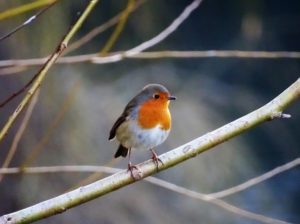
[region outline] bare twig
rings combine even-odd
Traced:
[[[109,28],[116,24],[120,19],[126,9],[120,13],[113,17],[103,24],[93,29],[81,38],[76,41],[75,41],[69,45],[68,49],[63,53],[66,54],[77,49],[90,41],[95,37]],[[133,12],[137,9],[148,0],[139,0],[137,1],[136,1],[133,7],[132,12]]]
[[[96,57],[92,59],[93,64],[94,63],[106,63],[105,61],[107,60],[111,62],[113,61],[114,62],[122,60],[124,56],[130,56],[138,54],[138,53],[150,48],[159,43],[162,41],[176,30],[189,16],[200,4],[203,0],[194,0],[193,2],[186,7],[183,11],[170,25],[157,35],[151,39],[135,47],[120,54],[116,54],[111,56],[102,57],[98,60],[99,58]]]
[[[0,174],[6,174],[4,175],[11,174],[40,174],[61,173],[68,173],[79,172],[83,173],[88,172],[88,173],[93,172],[100,173],[98,172],[111,173],[109,174],[115,173],[121,171],[121,169],[114,168],[106,166],[102,166],[84,165],[65,165],[61,166],[48,166],[30,167],[26,167],[22,168],[20,167],[0,168]]]
[[[239,192],[258,184],[277,175],[290,169],[300,165],[300,158],[298,158],[285,164],[281,166],[276,167],[276,168],[257,177],[255,177],[241,184],[222,191],[217,192],[215,193],[207,194],[208,197],[217,198],[222,198]]]
[[[160,179],[152,177],[148,177],[146,180],[154,184],[170,190],[184,195],[192,198],[200,200],[205,201],[218,206],[226,210],[246,218],[264,223],[273,224],[288,224],[290,223],[284,221],[272,218],[262,215],[247,211],[238,207],[232,205],[222,200],[218,199],[211,198],[204,194],[187,189]]]
[[[55,166],[33,167],[28,167],[22,168],[18,167],[10,168],[0,168],[0,174],[17,174],[21,173],[32,174],[41,174],[54,173],[75,172],[93,172],[100,173],[98,172],[111,173],[115,173],[121,170],[105,166],[95,166],[87,165],[77,166],[79,165],[73,166],[68,166]],[[300,158],[297,158],[283,165],[277,167],[259,176],[253,178],[243,183],[233,187],[217,192],[208,194],[204,194],[206,200],[210,200],[222,198],[226,197],[230,195],[238,193],[269,179],[278,175],[295,167],[300,165]]]
[[[147,52],[141,52],[140,54],[131,56],[130,58],[145,59],[150,59],[171,58],[242,58],[265,59],[276,59],[285,58],[296,59],[300,59],[300,52],[278,51],[250,51],[230,50],[209,50],[205,51],[169,51]]]
[[[0,104],[0,108],[4,107],[6,104],[21,94],[29,88],[30,86],[38,76],[39,73],[38,73],[32,77],[26,84],[25,86],[24,86],[16,92],[12,94],[2,102]]]
[[[47,73],[51,67],[55,62],[67,46],[70,40],[78,30],[81,26],[84,21],[95,6],[97,4],[98,0],[91,0],[81,16],[79,18],[74,25],[67,34],[62,40],[59,44],[55,52],[51,55],[47,61],[40,70],[35,76],[34,80],[31,87],[23,99],[14,112],[9,118],[0,132],[0,142],[1,142],[16,119],[20,113],[27,105],[31,99],[32,95],[37,91],[42,83]]]
[[[30,24],[41,15],[50,8],[58,2],[55,0],[53,1],[46,1],[49,2],[49,5],[44,8],[37,13],[33,16],[32,16],[20,25],[15,28],[11,31],[1,37],[0,38],[0,42],[7,38],[21,29]]]
[[[119,21],[115,29],[110,37],[107,41],[106,43],[99,53],[100,56],[103,56],[107,54],[115,43],[124,28],[124,27],[129,16],[133,9],[135,2],[135,0],[128,0],[127,6],[120,17]]]
[[[164,163],[157,168],[153,161],[149,160],[137,165],[139,169],[142,173],[144,178],[155,173],[169,168],[184,161],[194,157],[235,136],[240,134],[261,123],[269,120],[274,112],[281,112],[289,105],[295,101],[300,97],[300,79],[299,79],[278,96],[270,102],[262,107],[238,119],[202,136],[191,141],[183,145],[160,156],[160,160]],[[29,223],[59,213],[66,211],[68,209],[101,196],[135,182],[135,181],[128,172],[124,170],[88,185],[81,187],[77,189],[40,203],[16,212],[1,216],[0,219],[0,224],[25,223]]]
[[[147,49],[155,45],[163,40],[177,29],[188,17],[200,4],[203,0],[194,0],[191,4],[187,6],[179,16],[165,29],[163,31],[153,38],[121,54],[115,54],[112,56],[101,57],[99,62],[97,57],[90,59],[95,63],[107,63],[107,61],[112,62],[116,62],[121,60],[126,56],[132,56],[138,54],[138,53]],[[18,95],[22,93],[27,87],[31,85],[31,84],[36,78],[39,73],[38,73],[29,81],[27,85],[16,93],[15,93],[8,98],[2,103],[1,102],[0,107],[2,107],[5,105]],[[0,134],[0,142],[1,140],[1,132]],[[130,5],[130,12],[132,7]],[[130,13],[128,12],[126,11],[126,13]],[[55,60],[58,58],[57,56]],[[61,51],[60,54],[62,53]]]
[[[33,111],[34,108],[38,100],[39,95],[39,91],[37,91],[34,96],[27,109],[25,115],[19,128],[15,135],[11,146],[6,157],[2,166],[2,168],[4,168],[8,167],[17,149],[19,143],[24,132],[26,128]],[[3,177],[3,175],[0,175],[0,182],[2,181]]]
[[[186,7],[183,11],[169,26],[156,36],[149,40],[131,49],[124,52],[112,54],[108,56],[102,57],[97,57],[97,54],[93,54],[74,57],[72,57],[73,62],[77,62],[91,61],[94,63],[109,63],[116,62],[128,57],[132,57],[149,48],[161,42],[178,28],[189,16],[200,4],[203,0],[194,0],[191,4]],[[17,66],[31,66],[42,64],[45,62],[46,58],[41,58],[37,59],[28,59],[25,61],[20,60],[16,60],[0,61],[0,67]],[[91,39],[89,37],[88,41]]]
[[[54,3],[52,2],[57,0],[36,0],[36,1],[28,3],[23,4],[20,6],[14,8],[8,9],[2,12],[0,12],[0,21],[8,18],[16,16],[29,11],[42,7],[49,4]]]
[[[11,67],[3,68],[1,69],[0,67],[0,76],[2,76],[14,74],[19,73],[28,69],[28,67],[24,67],[19,66],[15,67]]]
[[[87,166],[49,166],[41,167],[9,168],[0,168],[0,174],[17,174],[21,173],[32,174],[43,174],[52,173],[75,172],[97,172],[114,173],[120,170],[114,168],[98,166],[91,166],[85,165]],[[300,165],[300,158],[297,158],[283,165],[277,167],[259,176],[253,178],[243,183],[238,185],[215,193],[205,194],[205,200],[209,200],[227,197],[227,196],[238,193],[269,179],[278,175],[295,167]]]
[[[226,210],[234,213],[243,217],[253,220],[259,221],[263,223],[288,223],[283,221],[275,219],[261,215],[244,210],[219,199],[219,195],[217,193],[211,194],[204,194],[190,190],[185,188],[163,180],[153,177],[148,177],[143,180],[181,194],[200,200],[208,202],[216,205]],[[45,174],[52,173],[75,172],[95,172],[96,174],[101,173],[116,173],[122,170],[114,168],[109,167],[97,166],[87,166],[54,166],[38,167],[14,168],[8,168],[0,169],[0,174],[18,174],[22,173],[27,174]],[[272,173],[272,175],[267,175],[267,177],[262,179],[265,174],[255,178],[258,181],[253,181],[249,180],[253,183],[252,185],[257,184],[283,172],[288,170],[300,164],[300,157],[286,164],[276,168],[267,173]],[[247,189],[243,188],[238,191],[231,191],[230,189],[230,194],[224,195],[223,196],[227,196],[238,192]],[[229,189],[239,188],[239,185]],[[215,194],[218,197],[214,197]],[[226,190],[221,192],[228,191]]]
[[[124,11],[121,12],[103,24],[93,29],[88,33],[81,38],[76,41],[72,42],[68,47],[63,53],[63,55],[65,55],[79,48],[90,41],[95,37],[117,23],[122,15],[123,15]],[[28,61],[26,59],[16,60],[15,60],[0,61],[0,68],[1,66],[1,62],[5,62],[3,64],[5,68],[0,69],[0,75],[8,75],[18,73],[23,71],[27,69],[27,67],[32,66],[36,66],[44,64],[46,62],[47,58],[38,58],[36,59],[28,59]],[[138,0],[134,5],[132,11],[133,12],[148,0]],[[6,61],[10,65],[10,61],[12,62],[12,61],[18,64],[19,62],[27,64],[28,63],[28,65],[21,66],[17,65],[6,66]],[[93,57],[94,57],[98,55],[94,54]]]
[[[118,55],[122,55],[123,59],[150,59],[173,58],[237,58],[244,59],[242,58],[251,59],[280,59],[284,58],[291,59],[300,59],[300,52],[274,51],[269,52],[263,51],[245,51],[229,50],[225,51],[213,50],[207,51],[165,51],[141,52],[134,55],[127,55],[122,52],[113,52],[107,55],[111,56]],[[5,60],[0,61],[0,68],[18,67],[37,66],[46,62],[46,58],[31,58],[33,59]],[[79,55],[72,56],[62,57],[58,59],[56,63],[61,64],[69,64],[76,63],[91,62],[93,58],[97,57],[97,53],[93,54]],[[111,61],[106,57],[99,57],[96,59],[100,62],[104,58],[104,60],[100,63],[113,63],[117,61],[112,60]]]
[[[81,186],[89,184],[95,181],[100,179],[106,172],[102,171],[104,172],[94,171],[96,172],[92,174],[82,180],[81,180],[70,188],[69,190],[73,190]],[[117,159],[113,159],[111,160],[105,164],[105,167],[111,167],[115,165],[115,163],[119,160]]]
[[[80,82],[78,81],[77,80],[71,88],[67,95],[64,99],[59,111],[54,118],[51,123],[49,127],[46,129],[45,134],[35,146],[31,148],[27,155],[24,159],[21,165],[21,167],[23,167],[27,166],[33,162],[37,157],[43,148],[48,142],[50,138],[55,131],[60,122],[63,118],[63,117],[70,107],[74,101],[77,92],[80,86]]]

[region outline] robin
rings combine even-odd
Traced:
[[[163,163],[158,157],[153,148],[164,142],[170,133],[171,125],[171,115],[169,109],[170,100],[175,100],[177,97],[171,96],[167,88],[159,84],[149,84],[144,87],[126,106],[123,112],[114,124],[109,135],[109,141],[115,137],[116,137],[120,144],[114,156],[116,158],[121,156],[125,158],[128,154],[128,171],[130,171],[132,177],[135,179],[133,172],[134,169],[138,170],[137,166],[132,165],[130,158],[132,148],[149,150],[152,154],[152,158],[158,169],[159,162]]]

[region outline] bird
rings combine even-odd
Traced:
[[[169,108],[170,101],[174,100],[177,98],[171,95],[167,88],[160,84],[148,84],[134,97],[128,103],[122,113],[111,128],[109,135],[109,140],[117,139],[120,144],[114,156],[115,158],[128,156],[128,170],[133,178],[133,179],[137,179],[133,173],[133,170],[139,170],[136,165],[131,164],[131,152],[132,148],[140,150],[149,150],[152,154],[152,159],[158,170],[159,163],[164,164],[158,157],[154,149],[157,146],[163,143],[167,138],[171,129],[171,114]]]

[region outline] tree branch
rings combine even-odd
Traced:
[[[71,105],[73,104],[76,97],[76,93],[77,93],[80,87],[80,82],[76,81],[71,88],[63,100],[60,107],[59,111],[54,117],[48,128],[45,129],[45,133],[36,144],[35,146],[32,146],[27,154],[23,159],[20,166],[21,166],[22,168],[30,165],[37,157],[44,147],[49,141],[51,137],[55,132],[57,127],[61,122],[65,114],[70,108]]]
[[[240,208],[226,202],[220,199],[216,199],[208,196],[204,194],[190,190],[166,181],[157,178],[151,177],[147,177],[147,181],[151,183],[162,187],[178,193],[192,198],[208,202],[209,203],[216,205],[228,211],[238,215],[246,218],[264,223],[271,224],[292,224],[281,220],[275,219],[262,215],[251,212]]]
[[[38,101],[39,95],[39,91],[37,91],[33,97],[33,98],[28,107],[20,125],[13,139],[12,144],[7,154],[3,163],[2,168],[4,168],[8,167],[11,162],[13,158],[16,153],[19,143],[24,133],[30,119],[33,113],[34,108],[36,104]],[[3,177],[4,176],[0,174],[0,182],[2,181]]]
[[[159,33],[159,34],[135,47],[124,52],[119,54],[115,54],[111,56],[101,57],[96,57],[91,59],[93,63],[107,63],[106,61],[114,62],[121,61],[124,57],[128,56],[132,56],[137,54],[150,48],[164,40],[166,38],[176,30],[189,16],[202,2],[202,0],[195,0],[190,4],[189,4],[175,20],[167,27]]]
[[[30,17],[30,18],[25,21],[20,25],[16,27],[12,30],[6,34],[1,37],[0,38],[0,42],[7,38],[21,29],[28,25],[29,25],[36,19],[50,8],[56,4],[57,2],[57,0],[50,0],[52,1],[47,0],[46,2],[42,2],[42,1],[39,2],[37,1],[33,3],[29,3],[28,5],[29,5],[28,9],[35,7],[34,4],[38,7],[40,6],[39,3],[42,4],[48,3],[49,5],[44,8],[34,15]],[[13,12],[7,11],[9,12],[11,12],[7,14],[10,15],[15,13]],[[27,5],[24,5],[20,7],[22,7],[26,8]],[[20,11],[16,10],[14,11],[17,13]],[[1,14],[0,16],[0,22],[1,20]],[[39,4],[36,4],[37,3]]]
[[[4,11],[0,13],[0,21],[8,18],[13,17],[32,10],[42,7],[46,5],[52,4],[52,3],[57,0],[39,0],[32,2],[24,4],[23,4],[20,6],[10,9]]]
[[[239,192],[244,191],[244,190],[260,183],[283,172],[300,165],[300,158],[296,158],[296,159],[285,164],[281,166],[279,166],[273,169],[272,170],[261,175],[253,178],[243,183],[233,187],[217,192],[209,194],[207,194],[208,197],[217,198],[221,198],[226,197]]]
[[[129,16],[131,13],[133,9],[135,4],[135,0],[128,0],[127,6],[120,17],[119,21],[116,27],[106,42],[103,48],[100,50],[99,55],[102,56],[106,55],[111,49],[116,42],[117,40],[120,36],[124,28]]]
[[[82,37],[79,39],[70,44],[68,48],[64,53],[65,54],[69,53],[79,48],[89,42],[96,37],[96,36],[105,31],[109,28],[118,23],[118,22],[126,10],[126,9],[124,10],[104,23],[94,28]],[[136,0],[134,5],[131,13],[132,13],[145,3],[148,0],[138,0],[137,2]]]
[[[210,194],[203,194],[198,192],[192,191],[188,189],[155,177],[148,177],[144,179],[146,181],[150,183],[164,188],[180,194],[216,205],[228,211],[246,218],[253,220],[259,221],[263,223],[275,224],[287,224],[288,222],[272,218],[251,212],[239,208],[217,198],[228,196],[239,192],[268,179],[288,170],[300,165],[300,158],[298,158],[274,169],[264,174],[254,178],[244,183],[228,189],[218,192]],[[0,174],[45,174],[54,173],[77,172],[96,172],[97,174],[108,173],[115,173],[121,171],[120,169],[102,166],[82,165],[65,165],[63,166],[53,166],[33,167],[19,168],[21,167],[3,168],[0,169]],[[228,192],[226,195],[222,192]],[[216,195],[217,197],[212,196]],[[251,182],[251,184],[247,183]],[[242,187],[239,186],[246,186]]]
[[[90,62],[96,57],[99,64],[112,63],[118,62],[114,60],[115,55],[119,55],[117,57],[122,57],[122,59],[150,59],[175,58],[235,58],[258,59],[280,59],[284,58],[289,59],[300,59],[300,52],[276,51],[251,51],[229,50],[208,50],[206,51],[159,51],[141,52],[134,55],[126,55],[125,52],[112,52],[107,55],[109,56],[99,57],[96,53],[92,54],[78,55],[61,57],[57,61],[58,64],[68,64]],[[21,59],[1,60],[0,63],[0,75],[10,74],[10,72],[4,69],[15,67],[19,67],[22,72],[22,68],[30,66],[37,66],[46,62],[46,58],[32,58],[30,59]]]
[[[50,166],[28,167],[11,167],[7,168],[7,167],[0,168],[0,175],[26,174],[40,174],[61,173],[77,173],[75,172],[83,173],[87,172],[102,173],[109,173],[111,174],[120,171],[120,169],[104,166],[82,165],[62,165],[58,166]],[[221,191],[216,192],[203,195],[207,201],[215,199],[223,198],[238,193],[258,184],[269,179],[300,165],[300,157],[287,163],[277,167],[267,172],[253,178],[245,182],[240,184]]]
[[[67,47],[68,44],[70,40],[80,28],[84,21],[98,2],[98,0],[90,0],[90,1],[83,13],[62,40],[55,51],[49,58],[45,64],[42,67],[38,73],[34,75],[34,76],[30,82],[32,81],[32,85],[23,99],[9,118],[0,132],[0,142],[1,142],[14,122],[18,116],[27,105],[31,99],[34,93],[38,90],[44,79],[47,73],[51,67],[56,61],[62,53]]]
[[[151,159],[138,165],[139,170],[141,170],[144,178],[155,173],[169,168],[188,159],[192,158],[223,142],[228,140],[233,137],[240,134],[261,123],[267,121],[274,119],[274,114],[278,117],[286,107],[295,101],[300,97],[300,78],[277,97],[264,106],[236,120],[185,144],[160,156],[160,158],[164,165],[160,165],[157,172],[156,166]],[[5,224],[28,223],[42,219],[65,211],[68,209],[109,193],[134,182],[135,181],[128,172],[125,170],[90,184],[48,200],[16,212],[5,215],[0,217],[0,224]]]

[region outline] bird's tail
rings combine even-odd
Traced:
[[[125,157],[127,156],[128,152],[128,148],[125,147],[120,144],[118,149],[114,156],[114,158],[116,158],[120,156]]]

